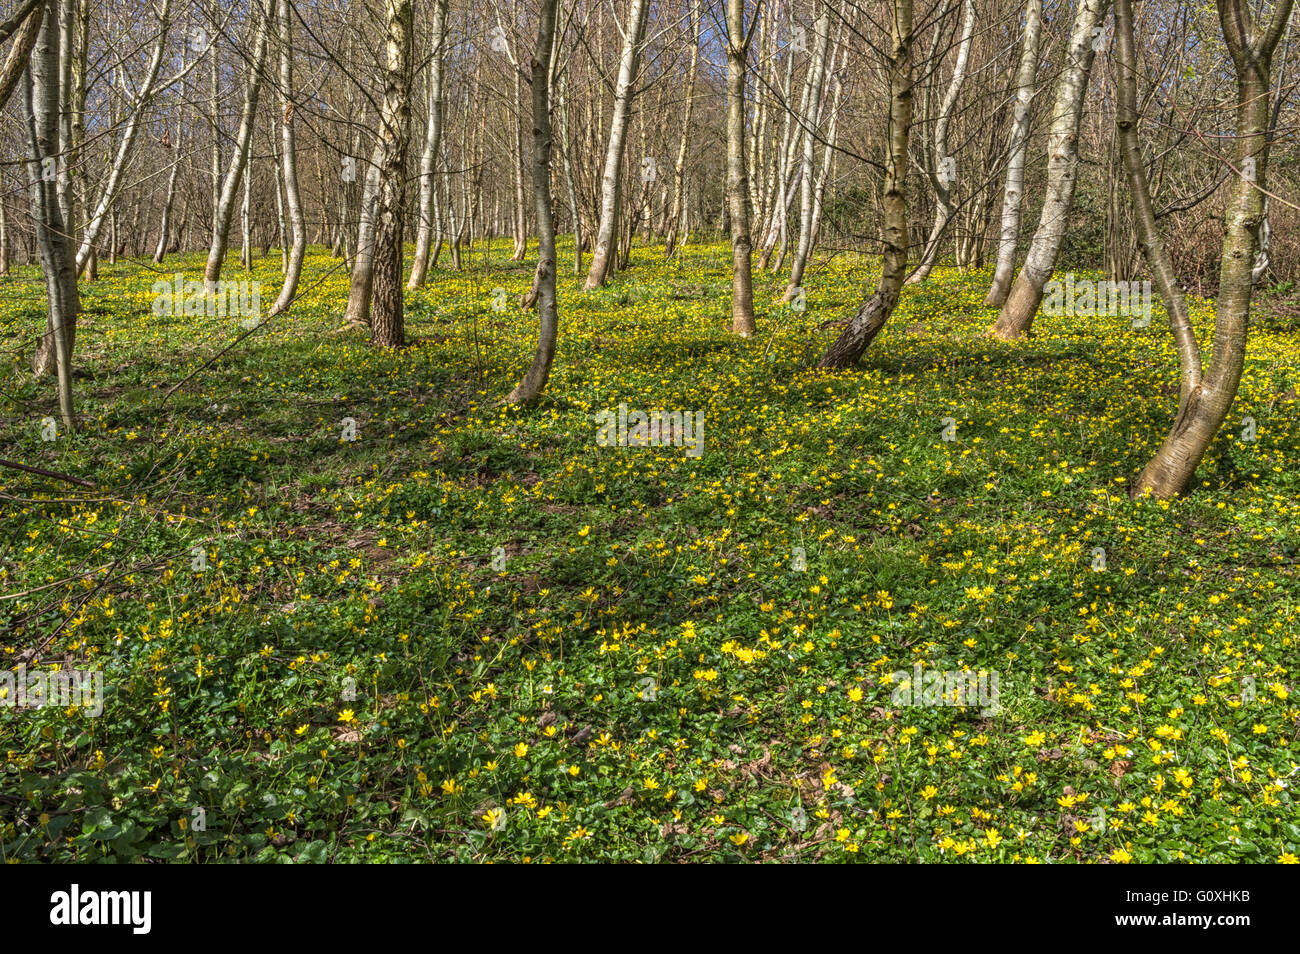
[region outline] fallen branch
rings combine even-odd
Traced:
[[[0,466],[59,480],[75,484],[92,489],[96,488],[95,483],[86,479],[2,459],[0,459]]]

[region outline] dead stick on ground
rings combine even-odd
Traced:
[[[86,479],[2,459],[0,459],[0,466],[72,483],[92,489],[96,488],[95,483]]]

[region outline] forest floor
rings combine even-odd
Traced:
[[[198,255],[153,268],[123,261],[85,285],[76,359],[79,429],[58,429],[53,383],[26,374],[26,359],[45,318],[35,269],[0,280],[0,457],[92,480],[94,490],[0,469],[0,662],[31,680],[52,666],[101,672],[103,706],[0,707],[0,854],[6,860],[432,860],[1295,861],[1300,851],[1300,688],[1296,684],[1300,597],[1300,322],[1258,313],[1239,398],[1186,500],[1130,502],[1125,487],[1162,440],[1176,405],[1177,366],[1161,308],[1145,330],[1120,317],[1039,317],[1034,338],[1012,346],[986,338],[988,273],[937,269],[928,284],[907,289],[898,312],[858,369],[830,375],[811,368],[836,331],[817,326],[850,310],[875,283],[877,264],[838,257],[812,271],[806,312],[779,305],[781,281],[757,277],[758,337],[731,337],[726,246],[690,247],[672,264],[647,248],[605,290],[583,294],[561,247],[560,350],[544,401],[529,410],[499,406],[535,348],[536,318],[514,303],[532,276],[500,242],[407,296],[409,349],[372,351],[363,330],[340,331],[347,275],[320,249],[309,257],[302,302],[202,368],[244,330],[238,317],[154,315],[155,281],[202,275]],[[702,446],[602,447],[596,415],[639,410],[703,412]],[[983,675],[978,690],[944,706],[917,672]],[[255,260],[264,311],[280,287],[280,258]],[[1211,307],[1194,300],[1197,330],[1208,349]]]

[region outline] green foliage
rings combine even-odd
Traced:
[[[836,330],[817,326],[848,311],[874,283],[877,263],[839,258],[810,270],[806,313],[778,305],[783,276],[756,275],[760,335],[746,342],[730,336],[726,246],[693,246],[666,264],[659,249],[635,249],[631,269],[591,295],[562,267],[560,349],[545,399],[528,410],[499,405],[532,358],[537,319],[514,304],[532,276],[501,244],[476,248],[464,274],[439,269],[409,299],[410,349],[378,352],[356,330],[337,334],[347,276],[324,252],[309,258],[304,299],[164,402],[163,393],[243,332],[235,318],[156,319],[150,312],[152,272],[130,263],[102,267],[78,341],[80,430],[41,441],[54,389],[5,364],[1,456],[95,480],[93,491],[0,471],[0,658],[12,669],[39,643],[41,663],[103,672],[103,711],[0,708],[0,855],[14,861],[480,861],[484,860],[1293,861],[1300,847],[1294,800],[1300,486],[1296,330],[1256,326],[1239,401],[1187,501],[1129,501],[1125,487],[1162,439],[1176,405],[1176,365],[1162,313],[1136,332],[1125,318],[1039,317],[1032,341],[1009,347],[981,336],[994,314],[980,304],[990,276],[943,269],[912,289],[860,368],[830,376],[811,369]],[[704,412],[704,448],[600,446],[594,415],[618,407]],[[996,708],[900,704],[898,676],[923,671],[999,674]],[[42,317],[27,305],[0,313],[0,347],[28,346]],[[39,300],[38,275],[12,277],[7,300]],[[255,263],[266,303],[279,283],[277,256]],[[1198,331],[1208,343],[1209,306],[1192,302]],[[195,256],[173,267],[197,277],[203,262]]]

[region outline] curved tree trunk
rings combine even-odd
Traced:
[[[1016,102],[1008,145],[1008,162],[1003,200],[998,254],[994,277],[984,304],[988,306],[1001,306],[1006,300],[1014,270],[1023,198],[1025,165],[1031,118],[1031,107],[1035,92],[1042,31],[1042,0],[1027,0],[1021,58],[1016,80]]]
[[[880,283],[874,293],[866,299],[821,360],[819,366],[825,369],[843,369],[855,364],[882,329],[896,306],[905,276],[907,260],[908,226],[905,184],[913,103],[912,53],[913,33],[913,0],[892,0],[891,45],[888,66],[890,92],[888,150],[885,167],[884,200],[884,248]]]
[[[1181,412],[1202,379],[1201,356],[1184,297],[1169,254],[1157,225],[1145,166],[1138,137],[1136,58],[1130,0],[1116,0],[1115,15],[1117,66],[1117,110],[1116,123],[1122,159],[1130,187],[1130,196],[1137,235],[1154,282],[1165,303],[1179,358],[1181,373],[1179,407]]]
[[[1041,302],[1045,285],[1052,273],[1064,239],[1077,180],[1079,130],[1092,64],[1094,60],[1093,31],[1104,19],[1110,0],[1080,0],[1067,46],[1067,62],[1058,82],[1048,143],[1048,182],[1039,224],[1022,268],[992,330],[994,335],[1005,340],[1016,340],[1028,331]]]
[[[170,22],[171,0],[163,0],[159,13],[159,32],[146,74],[133,103],[128,107],[129,113],[126,129],[94,212],[88,222],[75,258],[75,265],[78,275],[86,269],[94,253],[101,229],[117,198],[121,180],[133,152],[140,129],[146,118],[146,110],[153,97],[168,38]]]
[[[1211,361],[1201,380],[1189,392],[1166,439],[1130,487],[1133,497],[1149,494],[1164,499],[1185,493],[1193,481],[1197,466],[1220,428],[1237,393],[1244,363],[1258,231],[1264,215],[1264,193],[1269,150],[1268,140],[1271,58],[1290,17],[1292,0],[1278,0],[1266,25],[1256,23],[1245,0],[1217,0],[1221,27],[1236,71],[1237,111],[1234,161],[1238,175],[1228,198]],[[1121,0],[1124,35],[1132,64],[1132,24],[1128,0]],[[1139,162],[1128,161],[1131,182],[1142,182],[1146,175]],[[1132,146],[1136,148],[1136,130],[1127,130]],[[1184,358],[1183,371],[1186,380],[1190,368]],[[1128,112],[1133,119],[1131,99]]]

